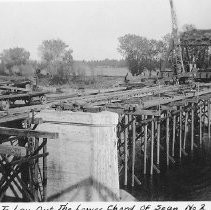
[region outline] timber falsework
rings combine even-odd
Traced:
[[[35,129],[39,123],[46,123],[41,119],[36,119],[35,112],[45,108],[54,109],[60,112],[65,110],[89,112],[99,112],[105,110],[115,112],[119,114],[119,122],[117,127],[119,166],[119,174],[123,177],[124,185],[129,185],[141,184],[141,176],[144,174],[150,174],[161,173],[163,165],[167,168],[176,163],[189,154],[193,154],[196,149],[200,149],[204,142],[203,134],[205,130],[210,138],[210,109],[211,85],[199,85],[193,89],[187,86],[163,86],[145,87],[141,89],[131,89],[121,88],[107,92],[99,93],[98,92],[81,96],[74,96],[61,101],[51,102],[46,105],[31,106],[11,109],[6,112],[4,111],[0,112],[0,133],[1,137],[0,152],[0,200],[4,200],[7,195],[8,188],[14,198],[26,201],[46,201],[47,197],[46,191],[47,183],[47,140],[58,138],[58,133],[38,132]],[[140,160],[136,161],[138,155]]]
[[[210,84],[198,84],[193,88],[189,86],[182,86],[178,85],[174,86],[161,86],[147,87],[140,89],[121,90],[116,92],[99,94],[91,96],[84,96],[79,98],[75,97],[59,103],[53,104],[52,108],[60,111],[65,110],[91,112],[98,112],[104,110],[115,112],[119,114],[119,123],[117,127],[119,162],[119,173],[123,178],[125,187],[129,184],[133,186],[136,184],[140,185],[142,175],[148,175],[158,174],[169,167],[181,162],[182,158],[192,154],[197,150],[201,148],[204,142],[203,136],[206,131],[210,139],[210,107],[211,89]]]

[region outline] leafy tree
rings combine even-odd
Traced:
[[[150,40],[144,37],[139,36],[130,34],[126,34],[125,36],[119,38],[119,42],[120,44],[118,50],[125,58],[128,64],[129,69],[130,71],[133,75],[142,73],[145,68],[146,68],[150,71],[160,67],[160,62],[159,62],[162,51],[164,47],[165,47],[163,42],[152,39]]]
[[[196,27],[194,24],[184,24],[182,27],[182,32],[191,31],[197,28]]]
[[[58,60],[61,60],[68,46],[66,43],[59,39],[56,40],[54,39],[50,40],[44,40],[40,46],[38,48],[41,55],[41,59],[46,62],[48,63],[51,62]]]
[[[17,48],[12,48],[3,50],[3,51],[1,55],[1,60],[5,67],[11,71],[11,70],[13,66],[18,66],[26,64],[28,62],[30,55],[30,53],[23,48],[15,47]]]
[[[38,49],[41,55],[42,63],[41,61],[43,67],[46,68],[51,77],[53,82],[56,83],[60,83],[67,82],[69,76],[72,70],[73,58],[72,54],[72,50],[68,48],[68,46],[66,43],[59,39],[56,40],[54,39],[50,40],[44,40]]]

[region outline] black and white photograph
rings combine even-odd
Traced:
[[[0,203],[47,202],[136,202],[189,202],[211,202],[211,0],[111,0],[25,1],[12,1],[0,0],[0,7],[0,189]],[[106,210],[152,210],[149,206],[125,208],[118,208],[113,205]],[[185,210],[208,210],[210,205],[205,208],[205,204],[201,203],[200,208],[189,205]],[[75,210],[64,206],[57,209],[40,208],[36,210]],[[157,210],[181,210],[177,208],[157,207]],[[105,210],[83,208],[79,205],[76,210]],[[16,206],[16,209],[1,209],[4,210],[27,210]]]

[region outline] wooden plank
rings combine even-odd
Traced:
[[[178,90],[178,87],[176,86],[171,86],[165,87],[167,86],[162,86],[162,88],[158,88],[158,86],[154,86],[156,87],[147,87],[140,89],[131,90],[118,92],[118,93],[101,94],[94,96],[89,96],[77,98],[73,98],[68,101],[87,102],[88,104],[88,102],[92,103],[96,105],[102,104],[106,104],[108,101],[112,102],[125,100],[131,98],[138,97],[142,97],[150,95],[154,95],[160,93],[174,90]]]
[[[29,114],[28,113],[24,113],[22,114],[14,115],[10,115],[3,117],[0,118],[0,123],[10,122],[13,121],[18,120],[25,119],[29,117]]]
[[[200,146],[202,143],[202,108],[203,107],[199,106],[199,136]]]
[[[210,97],[207,102],[208,102],[207,108],[207,112],[208,118],[207,116],[208,120],[208,139],[210,139],[210,110],[211,112],[210,107],[211,109],[210,102]]]
[[[136,143],[135,141],[136,137],[136,119],[137,118],[133,117],[133,120],[132,129],[133,127],[132,132],[132,184],[131,182],[132,187],[134,187],[135,171],[135,160],[136,156],[135,152],[136,148],[135,149]]]
[[[160,133],[161,135],[160,130],[161,126],[160,123],[160,118],[157,122],[157,146],[156,144],[157,148],[157,162],[158,166],[160,163]]]
[[[24,88],[20,88],[12,86],[0,86],[0,89],[5,90],[14,90],[19,91],[28,92],[31,91]]]
[[[124,162],[125,160],[124,165],[124,185],[127,186],[128,173],[127,169],[128,171],[128,127],[126,127],[124,133]],[[125,126],[127,126],[129,122],[128,121],[128,115],[125,115]]]
[[[182,147],[182,112],[180,112],[179,119],[179,155],[180,159],[181,157],[182,153],[181,155]],[[181,106],[180,109],[181,110],[182,110]]]
[[[145,124],[144,127],[144,174],[146,174],[147,168],[147,142],[148,138],[147,129],[147,124]],[[147,116],[145,116],[145,120],[147,120]]]
[[[193,151],[194,139],[194,106],[192,103],[191,117],[191,151]]]
[[[185,127],[184,134],[183,147],[184,151],[186,148],[186,143],[188,131],[188,112],[185,112],[185,122],[184,129]]]
[[[119,114],[123,114],[138,115],[136,116],[141,115],[156,116],[160,116],[160,115],[159,111],[155,110],[147,110],[141,109],[133,111],[130,111],[124,110],[121,108],[110,108],[110,107],[106,109],[109,111],[115,112]]]
[[[43,157],[43,202],[47,201],[47,156],[45,157]],[[43,138],[43,141],[46,141],[46,143],[43,147],[43,154],[46,154],[47,152],[47,138]]]
[[[160,115],[159,111],[155,110],[149,110],[139,109],[137,110],[133,113],[131,114],[136,115],[141,115],[156,116],[160,116]]]
[[[173,115],[173,134],[172,147],[172,155],[174,158],[175,150],[175,146],[176,132],[176,115]]]
[[[0,134],[2,134],[12,136],[19,136],[28,137],[32,137],[47,138],[54,139],[58,138],[58,133],[50,132],[39,131],[23,129],[10,128],[6,127],[0,127]]]
[[[35,159],[34,162],[34,197],[35,201],[39,201],[38,194],[38,185],[39,187],[38,172],[39,174],[38,167],[39,159]],[[35,140],[34,150],[36,150],[39,146],[39,138],[36,137]]]
[[[11,155],[15,156],[20,157],[26,156],[26,149],[25,147],[15,146],[0,144],[0,154],[3,155]]]
[[[192,97],[194,98],[189,98],[184,100],[184,102],[191,103],[197,103],[198,102],[198,98],[196,97]]]
[[[150,174],[153,175],[153,171],[154,159],[154,121],[152,121],[151,124],[151,155],[150,162],[151,160],[150,170]],[[154,116],[151,117],[154,118]]]
[[[15,100],[19,99],[23,99],[29,97],[35,97],[44,95],[49,92],[44,91],[46,92],[34,92],[21,94],[17,94],[3,95],[0,96],[0,100],[13,99],[17,99]]]
[[[166,158],[167,168],[169,165],[169,113],[167,110],[167,114],[165,115],[167,115],[166,124]]]
[[[162,111],[167,110],[169,111],[176,110],[175,106],[161,105],[160,108]]]
[[[184,95],[178,95],[180,96],[176,95],[174,98],[162,99],[152,100],[145,102],[144,101],[143,108],[148,108],[159,105],[164,104],[170,103],[171,102],[183,100],[187,98],[190,98],[196,96],[196,94],[191,92]],[[205,95],[211,93],[211,92],[210,88],[209,90],[204,90],[200,92],[197,94],[198,96]]]

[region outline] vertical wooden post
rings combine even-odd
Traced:
[[[191,111],[191,151],[193,151],[194,141],[194,105],[192,102]]]
[[[38,167],[38,163],[39,159],[37,159],[39,158],[35,159],[34,164],[34,182],[35,186],[34,191],[34,195],[35,201],[39,201],[38,194],[38,189],[39,191],[38,187],[39,185],[38,181],[39,183],[38,176],[38,172],[39,174]],[[35,137],[35,145],[34,150],[36,150],[38,148],[39,144],[39,138]]]
[[[148,137],[147,128],[147,124],[148,123],[144,124],[144,174],[146,174],[146,170],[147,158],[147,135]],[[145,116],[145,120],[147,120],[147,116]]]
[[[200,146],[202,142],[202,111],[201,102],[199,105],[199,134]]]
[[[176,129],[176,115],[174,115],[173,118],[173,135],[172,148],[172,155],[174,158],[174,152],[175,154],[174,149],[175,143]]]
[[[160,115],[157,122],[157,163],[159,166],[160,160]]]
[[[127,145],[128,141],[128,127],[126,129],[126,126],[128,126],[128,119],[128,115],[125,115],[125,124],[124,139],[124,163],[125,161],[124,168],[124,176],[125,174],[124,179],[124,184],[126,187],[127,183],[127,174],[128,176],[127,172],[128,168],[127,170],[128,166],[128,143]]]
[[[33,164],[30,163],[28,168],[29,178],[29,186],[31,193],[32,191],[34,195],[34,190],[33,183],[34,183],[33,179],[34,173]],[[28,142],[27,155],[30,155],[33,151],[34,150],[33,145],[34,147],[33,143],[33,139],[34,138],[30,137],[28,138]]]
[[[183,147],[184,151],[186,147],[186,143],[188,128],[188,124],[187,126],[188,122],[188,112],[189,111],[185,112],[185,124],[184,137]]]
[[[208,118],[207,116],[208,124],[208,137],[210,140],[210,99],[208,99],[207,102],[208,103],[207,108],[207,112]]]
[[[167,166],[169,166],[169,113],[167,110],[166,117],[167,117],[166,122],[166,154]]]
[[[44,156],[43,159],[43,201],[44,203],[47,199],[47,156]],[[43,138],[43,143],[45,140],[46,144],[44,144],[43,149],[43,154],[46,154],[47,152],[47,138]]]
[[[135,149],[135,145],[136,141],[135,143],[136,135],[136,118],[137,117],[133,116],[133,120],[132,129],[133,133],[132,131],[132,188],[134,185],[134,180],[135,164],[135,156],[136,158]]]
[[[204,135],[205,121],[205,111],[206,113],[205,108],[205,101],[202,101],[203,106],[202,109],[202,138]]]
[[[152,116],[151,129],[151,162],[150,173],[152,176],[153,172],[153,167],[154,163],[153,158],[154,160],[154,153],[153,155],[154,151],[154,116]]]
[[[128,128],[128,131],[132,130],[132,123],[131,125],[132,119],[132,115],[128,115],[128,123],[130,124]]]
[[[182,142],[182,108],[180,105],[180,112],[179,119],[180,123],[179,130],[180,130],[179,137],[179,156],[181,159],[181,150],[182,152],[181,148],[182,144],[181,146]]]

